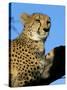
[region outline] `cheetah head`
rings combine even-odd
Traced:
[[[42,14],[38,14],[40,13],[36,14],[29,15],[25,13],[21,15],[21,20],[23,21],[24,25],[24,32],[29,38],[33,40],[37,40],[38,41],[39,40],[46,39],[47,35],[48,36],[51,24],[50,21],[51,23],[50,18],[50,17],[46,15]]]

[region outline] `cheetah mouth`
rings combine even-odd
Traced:
[[[36,41],[44,39],[48,36],[48,32],[46,32],[42,31],[44,32],[39,33],[41,32],[37,33],[39,32],[32,32],[32,36],[28,36],[29,38],[33,40],[38,40]]]
[[[45,33],[45,31],[43,34],[39,34],[41,39],[45,39],[48,35],[48,32]]]
[[[50,28],[44,28],[43,31],[42,35],[40,32],[40,37],[45,39],[48,35],[50,30]]]

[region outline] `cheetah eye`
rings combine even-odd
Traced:
[[[47,24],[51,23],[49,22],[51,21],[47,21]]]
[[[38,22],[40,22],[40,20],[38,19],[35,20]]]

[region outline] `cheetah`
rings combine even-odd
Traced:
[[[46,67],[45,56],[45,51],[44,44],[46,40],[46,39],[49,34],[51,23],[50,17],[47,15],[46,15],[39,13],[34,13],[31,15],[29,15],[25,13],[24,13],[20,15],[21,19],[21,23],[22,21],[24,25],[24,29],[20,35],[15,39],[9,42],[9,86],[12,87],[17,87],[26,86],[28,83],[34,81],[32,80],[36,80],[40,79],[42,72],[43,74],[43,69],[45,65]]]

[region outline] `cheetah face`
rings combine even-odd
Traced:
[[[21,17],[24,23],[25,29],[25,31],[24,31],[30,39],[34,40],[38,40],[45,39],[48,35],[50,28],[51,24],[50,23],[50,17],[46,15],[40,14],[32,14],[31,16],[26,14],[23,14]]]

